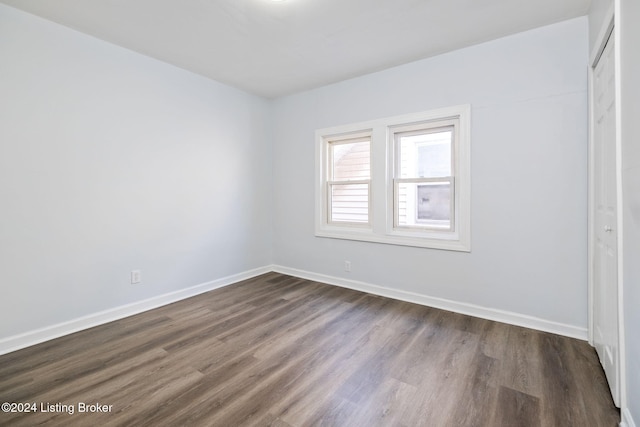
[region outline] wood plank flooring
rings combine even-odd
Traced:
[[[67,426],[355,426],[575,426],[614,427],[621,421],[618,410],[614,407],[594,350],[582,341],[403,302],[274,273],[270,273],[155,310],[70,335],[0,357],[0,402],[37,403],[36,413],[0,413],[0,426],[62,425]],[[109,412],[80,412],[81,404],[112,405]]]

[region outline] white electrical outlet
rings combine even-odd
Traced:
[[[344,261],[344,271],[349,272],[351,272],[351,261]]]
[[[131,273],[131,284],[135,284],[140,283],[142,279],[141,276],[141,271],[139,270],[132,270]]]

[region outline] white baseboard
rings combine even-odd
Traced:
[[[290,268],[278,265],[272,266],[273,271],[306,279],[325,283],[404,301],[446,310],[472,316],[505,323],[584,340],[588,339],[587,329],[575,326],[555,322],[531,316],[444,299],[380,286],[367,283]]]
[[[96,326],[137,314],[197,295],[215,289],[220,288],[244,280],[272,271],[272,266],[265,266],[208,282],[184,289],[150,298],[145,300],[117,307],[85,316],[61,323],[9,337],[0,340],[0,355],[8,353],[46,341]]]
[[[269,265],[208,282],[185,289],[161,295],[145,300],[117,307],[25,333],[0,339],[0,355],[8,353],[69,334],[137,314],[247,279],[272,271],[391,298],[501,322],[585,340],[587,339],[587,329],[554,322],[526,315],[474,305],[375,285],[363,282],[325,275],[277,265]],[[636,427],[627,411],[627,427]]]
[[[620,427],[636,427],[636,423],[635,423],[631,414],[628,408],[623,408],[621,411],[621,420]]]

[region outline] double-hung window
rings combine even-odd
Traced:
[[[362,226],[369,226],[370,220],[370,135],[366,135],[333,138],[329,138],[326,143],[327,157],[327,181],[326,185],[327,215],[328,222],[335,225]]]
[[[320,130],[316,132],[317,150],[316,169],[317,175],[316,198],[316,236],[369,241],[392,244],[464,251],[470,251],[470,105],[463,105]]]
[[[419,230],[450,231],[455,230],[455,167],[455,141],[458,124],[457,119],[438,121],[432,124],[423,124],[402,126],[392,131],[394,199],[393,203],[394,229]]]

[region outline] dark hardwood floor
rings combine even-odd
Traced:
[[[0,413],[0,425],[125,426],[509,426],[616,426],[621,418],[613,404],[595,352],[586,342],[380,297],[274,273],[270,273],[161,308],[64,337],[0,357],[0,402],[37,403],[36,413]],[[81,412],[81,404],[96,405],[107,412]]]

